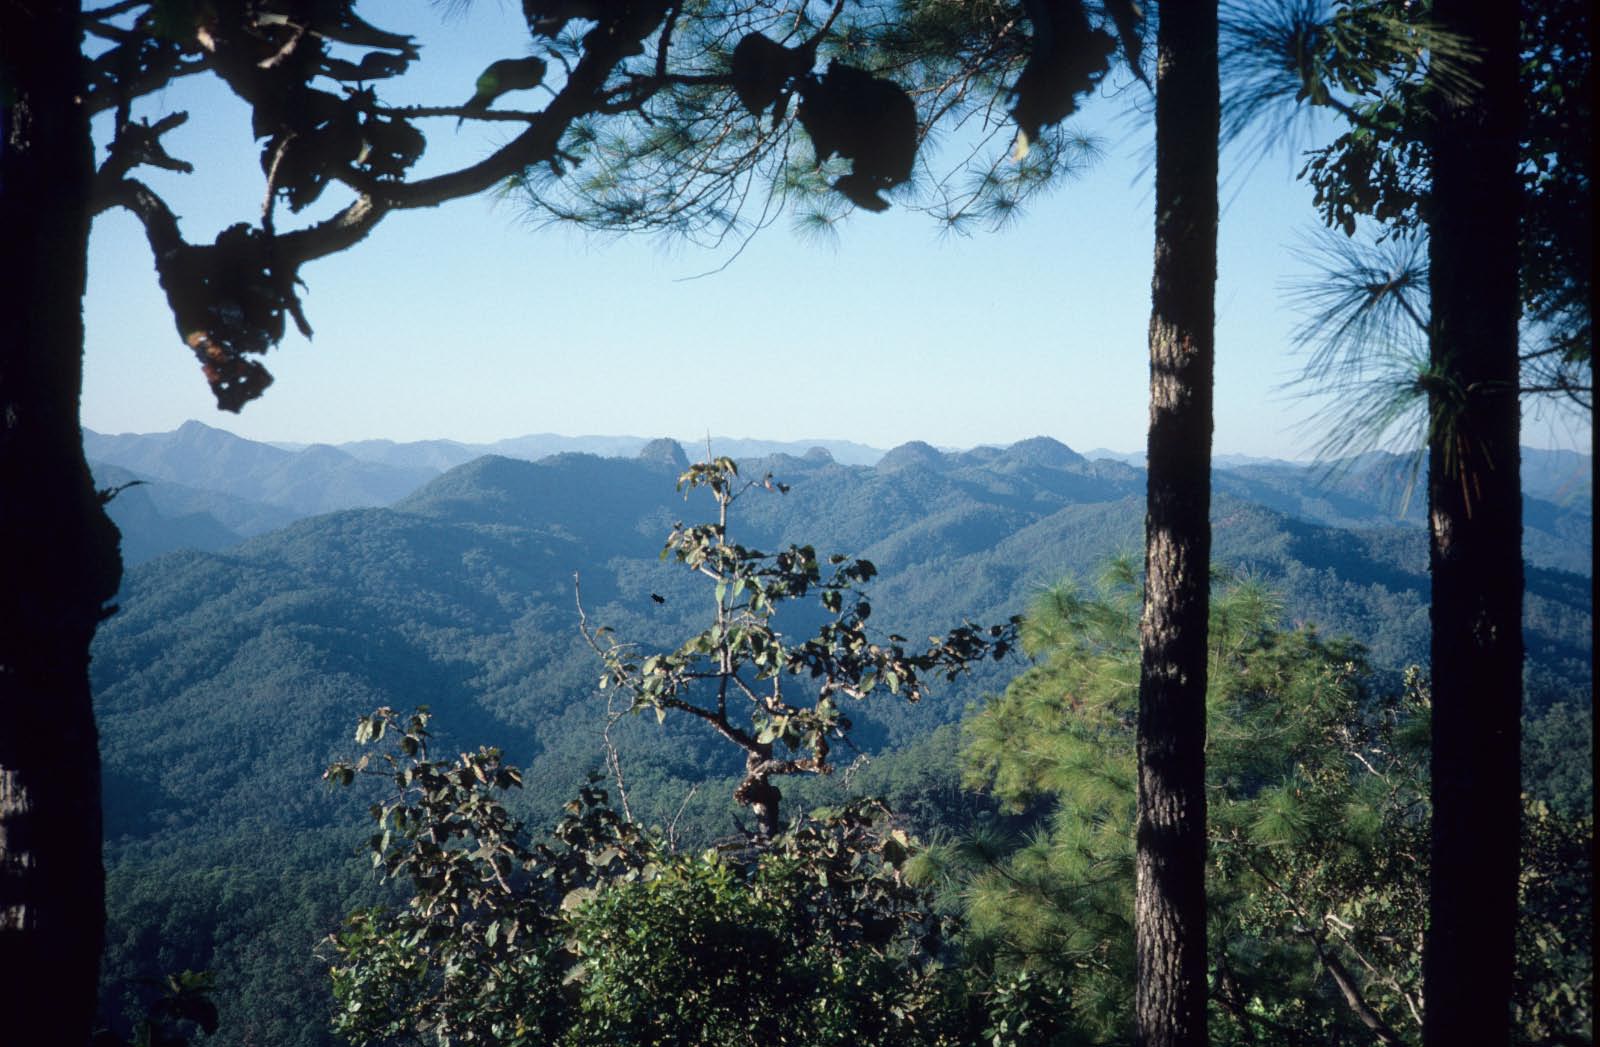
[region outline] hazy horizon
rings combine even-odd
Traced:
[[[253,442],[288,449],[384,442],[400,445],[441,442],[470,447],[490,446],[531,439],[638,441],[642,444],[661,438],[673,439],[687,451],[706,442],[707,434],[688,436],[668,433],[616,432],[560,432],[551,430],[525,431],[489,439],[470,439],[447,435],[403,438],[379,435],[330,440],[249,436],[216,421],[190,418],[170,428],[141,430],[108,430],[84,423],[83,428],[100,436],[113,437],[158,436],[172,434],[191,422]],[[1022,441],[1042,437],[1056,440],[1082,456],[1098,452],[1117,457],[1143,456],[1145,447],[1117,448],[1105,442],[1079,444],[1048,433],[1036,433],[1011,440],[984,440],[969,444],[949,444],[914,436],[887,446],[848,436],[814,434],[796,437],[710,432],[709,441],[782,445],[847,445],[882,455],[907,444],[923,443],[945,453],[957,453],[984,448],[1004,449]],[[1315,455],[1291,453],[1267,454],[1234,450],[1213,445],[1213,458],[1254,459],[1312,465],[1321,460]],[[1563,451],[1592,458],[1590,447],[1542,446],[1528,442],[1524,433],[1523,448],[1555,452]],[[1390,447],[1372,449],[1393,454],[1407,453]],[[1354,452],[1339,457],[1350,457],[1362,452]]]

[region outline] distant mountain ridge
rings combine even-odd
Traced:
[[[444,470],[486,454],[534,461],[560,453],[583,453],[606,457],[631,458],[653,440],[644,437],[600,435],[568,436],[543,432],[486,443],[469,443],[447,440],[400,442],[389,440],[364,440],[334,445],[356,458],[385,464],[407,466],[425,465]],[[886,453],[881,449],[847,440],[827,439],[781,441],[715,436],[709,440],[715,454],[738,458],[755,458],[781,453],[799,457],[819,447],[843,464],[873,465]],[[702,453],[707,442],[705,438],[673,441]],[[274,443],[275,447],[291,451],[303,450],[308,444]]]
[[[84,450],[90,462],[119,466],[143,477],[172,482],[286,509],[302,516],[360,506],[390,504],[441,472],[438,468],[366,462],[330,445],[312,445],[293,453],[268,444],[247,440],[192,420],[171,433],[104,435],[84,429]]]
[[[111,504],[112,516],[126,532],[125,555],[130,564],[176,548],[220,549],[298,519],[334,510],[392,505],[449,470],[489,454],[530,461],[564,453],[628,459],[642,455],[662,462],[685,463],[696,457],[671,438],[536,434],[483,445],[440,440],[405,443],[377,440],[331,445],[278,445],[253,442],[192,420],[171,433],[106,435],[84,430],[86,453],[103,487],[141,479]],[[1312,522],[1357,529],[1424,521],[1425,492],[1404,457],[1375,451],[1338,464],[1322,465],[1224,455],[1215,459],[1215,489]],[[743,460],[780,459],[893,472],[919,468],[938,472],[1002,462],[1003,469],[1066,469],[1084,482],[1097,476],[1142,490],[1142,455],[1095,450],[1082,455],[1053,438],[1040,436],[1003,448],[987,445],[965,450],[941,450],[918,440],[884,451],[848,441],[773,441],[712,439],[711,451]],[[1586,574],[1592,571],[1592,458],[1577,452],[1523,449],[1526,554],[1531,563]]]

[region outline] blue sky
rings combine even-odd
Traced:
[[[999,233],[944,237],[930,218],[903,210],[853,216],[831,247],[798,237],[782,222],[763,232],[722,272],[689,280],[728,261],[722,254],[647,239],[603,239],[536,227],[514,202],[476,197],[430,211],[393,214],[357,248],[306,267],[304,303],[316,337],[289,336],[265,361],[278,382],[240,415],[221,414],[168,316],[137,222],[117,211],[97,219],[91,247],[83,424],[100,432],[162,432],[193,417],[252,439],[335,442],[362,438],[492,440],[528,433],[845,438],[886,448],[914,438],[945,446],[1002,444],[1044,433],[1077,448],[1141,449],[1144,442],[1152,203],[1147,173],[1148,123],[1129,118],[1124,101],[1100,100],[1087,107],[1080,125],[1103,141],[1103,161]],[[1300,269],[1289,248],[1314,225],[1308,189],[1292,180],[1298,161],[1286,149],[1226,176],[1219,259],[1216,452],[1302,458],[1314,448],[1313,405],[1283,387],[1302,365],[1288,345],[1297,317],[1282,296],[1283,280]],[[164,104],[191,110],[191,123],[167,139],[170,151],[197,164],[198,174],[150,176],[179,214],[190,240],[259,215],[262,183],[245,111],[210,83],[170,87]],[[490,0],[447,22],[422,4],[362,6],[376,24],[413,33],[425,43],[416,100],[464,101],[488,61],[522,54],[516,8]],[[431,123],[428,164],[480,155],[499,132]],[[1588,447],[1588,432],[1558,418],[1527,423],[1527,444]]]

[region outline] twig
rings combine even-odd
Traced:
[[[606,718],[602,731],[602,741],[606,756],[606,764],[615,782],[625,821],[631,824],[635,821],[632,814],[619,752],[611,736],[611,728],[625,713],[616,712],[613,706],[615,691],[607,694]],[[574,586],[575,602],[579,618],[579,631],[590,647],[604,659],[605,654],[600,648],[589,626],[581,598],[580,575],[574,571]]]
[[[622,768],[619,751],[611,737],[611,727],[625,714],[615,712],[613,708],[614,692],[607,699],[607,716],[602,733],[603,744],[606,752],[606,761],[615,782],[625,821],[629,823],[634,822]]]
[[[669,851],[673,852],[677,851],[677,831],[679,822],[685,811],[689,802],[698,790],[698,784],[692,784],[683,799],[677,811],[669,823],[667,830],[667,843]]]
[[[299,136],[292,131],[284,137],[275,150],[266,178],[266,187],[262,205],[262,228],[270,236],[275,236],[274,219],[275,200],[278,186],[278,175],[282,161],[292,142]]]
[[[1396,1045],[1403,1043],[1402,1037],[1373,1010],[1341,961],[1324,947],[1325,934],[1315,929],[1315,924],[1301,904],[1280,884],[1246,854],[1245,861],[1254,872],[1285,901],[1300,918],[1302,934],[1308,938],[1325,970],[1329,973],[1347,1004],[1358,1019],[1365,1025],[1385,1044]],[[1340,941],[1348,946],[1349,942],[1341,936]],[[1411,1003],[1402,991],[1401,996]],[[1359,951],[1353,950],[1360,959]]]

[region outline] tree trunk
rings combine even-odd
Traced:
[[[0,1042],[34,1045],[84,1044],[92,1028],[104,918],[99,761],[88,679],[89,641],[121,579],[116,532],[102,509],[83,458],[78,413],[83,353],[82,299],[85,283],[92,148],[80,100],[82,68],[76,4],[41,1],[0,5],[0,245],[7,263],[0,285],[0,571]]]
[[[1192,1047],[1206,1043],[1205,827],[1204,758],[1210,541],[1209,519],[1216,256],[1219,102],[1216,3],[1193,1],[1162,4],[1159,12],[1156,119],[1156,238],[1150,333],[1151,379],[1144,607],[1142,620],[1138,753],[1135,1042],[1146,1047]]]
[[[1518,379],[1518,179],[1517,4],[1439,0],[1432,12],[1443,28],[1459,33],[1483,58],[1472,67],[1473,88],[1437,103],[1430,210],[1431,355],[1429,488],[1432,595],[1432,883],[1424,963],[1425,997],[1424,1042],[1430,1046],[1509,1043],[1519,858],[1522,570]]]
[[[756,822],[757,835],[764,839],[769,839],[777,834],[781,826],[780,815],[781,791],[770,781],[770,775],[758,772],[758,767],[771,762],[771,751],[769,746],[764,753],[748,753],[746,763],[746,777],[735,790],[734,798],[737,803],[749,807]]]

